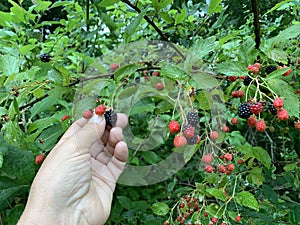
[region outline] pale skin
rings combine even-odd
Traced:
[[[32,184],[27,203],[24,211],[17,225],[103,225],[106,221],[110,213],[112,199],[116,183],[119,177],[123,171],[128,157],[128,149],[126,144],[123,140],[123,130],[126,126],[128,122],[127,116],[121,113],[117,115],[117,121],[115,127],[109,131],[105,130],[105,120],[103,116],[94,115],[90,120],[82,118],[73,123],[47,157],[40,168]]]

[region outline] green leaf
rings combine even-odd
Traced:
[[[236,200],[239,205],[248,207],[253,209],[257,211],[258,211],[258,203],[254,196],[254,195],[247,191],[241,191],[243,192],[239,192],[236,196]]]
[[[32,118],[36,115],[42,112],[47,110],[51,107],[57,104],[59,101],[58,99],[51,96],[48,96],[39,102],[34,105],[34,106],[30,108],[31,116],[30,118]]]
[[[155,164],[156,163],[159,161],[160,161],[160,157],[155,153],[151,151],[144,151],[143,153],[142,151],[142,156],[145,160],[147,162],[151,164]]]
[[[191,79],[196,82],[197,86],[197,89],[211,89],[216,87],[220,84],[219,83],[216,78],[213,77],[213,75],[205,73],[198,73],[196,74],[192,74]]]
[[[167,77],[173,80],[177,79],[181,79],[180,80],[188,76],[187,75],[183,70],[182,70],[176,66],[171,64],[166,64],[168,65],[163,66],[161,70],[161,73],[162,75]]]
[[[218,43],[218,41],[216,41],[216,37],[215,36],[211,36],[211,37],[204,39],[200,37],[200,38],[196,40],[196,41],[191,49],[198,57],[202,59],[202,58],[206,56],[217,47]]]
[[[10,13],[6,12],[1,12],[0,10],[0,25],[4,27],[9,26],[9,24],[12,20],[12,15]],[[0,38],[1,36],[1,31],[0,33]]]
[[[220,189],[213,188],[209,188],[205,190],[207,191],[206,192],[210,195],[214,197],[223,201],[227,200],[226,199],[225,195],[224,194],[224,190]]]
[[[114,74],[114,78],[118,81],[119,81],[132,74],[136,72],[136,70],[140,67],[136,64],[130,64],[126,65],[116,70]]]
[[[278,77],[280,77],[291,68],[281,68],[283,69],[276,70],[269,74],[268,75],[265,79],[266,81],[274,79]]]
[[[266,168],[270,169],[271,163],[271,159],[267,151],[260,147],[253,147],[252,150],[252,152],[255,158],[263,164]]]
[[[103,7],[105,7],[113,5],[121,0],[102,0],[98,5],[98,6]]]
[[[177,15],[176,14],[175,20],[175,24],[173,25],[177,26],[176,25],[181,23],[182,22],[183,22],[186,17],[186,9],[182,9],[181,13]]]
[[[297,165],[296,163],[292,163],[290,164],[286,164],[283,169],[286,171],[291,171],[296,170],[298,166]]]
[[[21,62],[17,57],[9,55],[5,55],[0,57],[0,70],[2,70],[2,74],[4,74],[6,76],[10,76],[15,74],[19,72],[19,68],[21,64]]]
[[[282,6],[282,5],[295,1],[293,0],[283,0],[285,1],[281,1],[278,3],[264,14],[265,15],[270,13],[275,10],[276,10]]]
[[[141,11],[137,17],[135,17],[125,29],[124,34],[125,43],[129,43],[132,36],[135,32],[135,31],[139,26],[143,19],[143,18],[147,12],[147,9],[146,9],[142,11]]]
[[[267,81],[268,85],[270,86],[272,90],[276,92],[277,95],[283,98],[285,104],[284,107],[288,112],[290,117],[294,117],[299,118],[299,99],[297,95],[295,94],[294,90],[288,83],[283,80],[279,79],[273,79]]]
[[[2,173],[12,178],[16,178],[18,181],[19,179],[22,184],[27,184],[31,182],[35,175],[35,171],[34,158],[33,153],[30,151],[20,150],[15,147],[11,146],[10,146],[8,151],[4,156],[4,162],[2,168]]]
[[[117,198],[122,207],[126,209],[131,209],[132,207],[133,202],[132,201],[131,199],[125,196],[117,196]]]
[[[208,14],[209,16],[213,14],[213,13],[217,13],[221,12],[223,8],[220,4],[222,1],[223,0],[210,0],[210,3],[208,7]]]
[[[228,76],[247,76],[248,74],[248,72],[245,66],[238,62],[231,61],[229,62],[224,62],[217,65],[217,71],[222,74],[224,74]]]
[[[66,6],[74,4],[74,2],[72,1],[55,1],[51,6],[50,8],[53,8],[62,6]]]
[[[19,49],[20,53],[24,55],[25,55],[37,46],[33,44],[29,44],[27,45],[21,46]]]
[[[52,126],[51,126],[43,131],[39,137],[39,139],[43,139],[45,141],[42,143],[37,143],[38,146],[41,150],[48,151],[53,148],[56,144],[59,138],[64,132],[64,131],[61,126],[61,124],[56,124]]]
[[[167,214],[169,211],[169,207],[166,203],[162,202],[156,202],[158,203],[154,203],[151,208],[154,214],[159,216],[163,216],[167,215]]]
[[[254,167],[254,169],[253,167],[247,176],[247,180],[250,184],[258,186],[262,185],[265,180],[265,179],[262,172],[262,168],[256,167]]]
[[[277,62],[280,62],[285,64],[289,61],[287,61],[288,55],[286,52],[280,49],[276,48],[273,49],[269,51],[267,51],[267,56],[271,59]],[[268,75],[268,78],[270,75],[272,74]]]

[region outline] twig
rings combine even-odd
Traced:
[[[155,30],[164,41],[169,41],[168,37],[165,35],[147,15],[145,15],[144,18]],[[132,4],[129,0],[123,0],[121,1],[128,5],[136,11],[136,12],[141,13],[141,11],[137,6]],[[171,43],[171,47],[185,60],[186,58],[176,47],[173,43]]]

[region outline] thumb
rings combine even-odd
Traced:
[[[103,134],[105,130],[106,121],[105,120],[104,116],[99,116],[95,114],[94,115],[79,131],[77,131],[73,136],[73,138],[77,146],[78,147],[79,147],[83,154],[84,153],[88,153],[90,148],[95,142],[99,141]]]

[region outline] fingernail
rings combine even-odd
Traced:
[[[96,123],[101,124],[101,123],[103,120],[103,116],[99,116],[95,114],[89,121],[91,122],[95,122]]]

